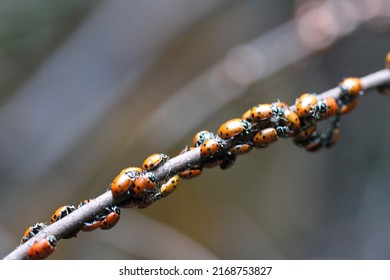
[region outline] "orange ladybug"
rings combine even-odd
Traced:
[[[145,192],[153,190],[153,187],[154,189],[156,179],[155,178],[151,173],[141,173],[134,181],[134,185],[131,192],[132,192],[133,196],[138,197],[139,197],[143,196]]]
[[[268,146],[268,145],[273,143],[277,141],[278,140],[278,136],[277,132],[275,128],[269,127],[271,128],[267,128],[263,129],[256,133],[253,139],[253,144],[254,142],[255,147],[259,148],[263,148]]]
[[[221,125],[218,131],[218,136],[223,139],[229,139],[238,135],[249,131],[251,127],[251,125],[248,121],[238,118],[237,118],[229,120]]]
[[[134,180],[142,170],[140,169],[142,168],[134,167],[128,167],[130,168],[123,169],[117,176],[113,181],[110,187],[113,196],[116,197],[121,195],[125,193],[133,186],[134,182]]]
[[[148,171],[156,169],[159,166],[166,162],[169,158],[166,154],[160,153],[156,153],[149,156],[149,157],[145,159],[142,165],[142,169]]]
[[[200,153],[201,157],[207,157],[212,156],[216,154],[220,151],[221,147],[221,141],[219,141],[215,138],[213,138],[206,140],[201,146]]]
[[[349,77],[347,78],[346,78],[341,82],[339,86],[342,92],[342,94],[355,97],[362,93],[362,86],[361,79],[357,77]]]
[[[46,238],[35,241],[29,249],[27,255],[28,255],[28,259],[33,260],[39,260],[47,258],[50,255],[55,251],[56,243],[57,245],[57,240],[54,235],[50,235],[46,237]]]
[[[304,93],[297,99],[295,104],[296,106],[296,112],[299,118],[310,116],[314,116],[314,115],[318,101],[317,97],[313,94],[309,93]]]

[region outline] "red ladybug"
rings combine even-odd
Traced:
[[[134,185],[132,190],[131,191],[132,195],[136,197],[142,197],[145,193],[154,189],[156,180],[154,176],[150,173],[141,173],[134,181]]]
[[[28,259],[33,260],[39,260],[47,258],[50,255],[55,251],[56,243],[57,245],[57,240],[54,235],[50,235],[46,237],[46,238],[35,241],[29,249],[27,255],[28,255]]]
[[[130,168],[123,169],[117,176],[113,181],[110,187],[110,189],[112,193],[112,195],[116,197],[122,195],[128,191],[132,186],[133,188],[134,180],[137,176],[142,170],[140,168],[136,167],[128,167]]]
[[[116,207],[118,206],[113,206],[111,207],[106,207],[104,211],[100,217],[101,221],[100,229],[107,230],[112,228],[116,225],[120,218],[120,212],[121,214],[120,208]]]

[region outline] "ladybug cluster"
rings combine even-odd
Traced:
[[[155,177],[151,172],[170,159],[164,154],[152,154],[142,163],[142,168],[136,167],[130,167],[125,169],[120,172],[110,185],[108,189],[115,198],[124,195],[130,196],[117,205],[107,207],[101,212],[89,220],[84,222],[78,227],[61,238],[67,239],[76,237],[79,231],[89,232],[98,229],[107,230],[113,228],[119,220],[121,212],[120,208],[130,208],[136,206],[139,208],[146,208],[152,203],[172,193],[179,186],[179,176],[175,175],[162,181],[158,182]],[[44,259],[54,252],[57,242],[56,236],[48,235],[45,238],[34,242],[28,251],[28,259]],[[77,209],[91,202],[93,199],[87,199],[80,202],[77,208],[70,204],[59,207],[51,216],[51,223],[54,223],[70,214]],[[43,223],[36,223],[25,231],[20,243],[23,244],[48,226]]]
[[[195,149],[199,149],[200,161],[192,165],[188,165],[186,169],[169,178],[158,181],[152,171],[165,164],[170,158],[164,154],[153,154],[146,158],[140,167],[129,167],[121,171],[110,185],[108,189],[116,199],[122,196],[127,197],[116,206],[123,208],[129,208],[133,207],[144,208],[172,193],[178,187],[180,179],[190,179],[199,176],[205,168],[210,168],[218,166],[222,169],[227,169],[234,164],[238,156],[248,153],[254,148],[265,148],[279,139],[289,137],[293,138],[294,143],[310,151],[316,151],[323,147],[331,147],[337,142],[339,134],[339,117],[356,107],[357,97],[363,93],[360,78],[345,78],[339,86],[342,93],[338,100],[329,97],[321,98],[314,94],[304,93],[297,99],[295,105],[290,107],[285,103],[279,101],[274,103],[257,105],[249,109],[239,118],[232,119],[222,124],[216,134],[207,130],[203,130],[195,134],[191,146],[186,146],[180,154]],[[317,122],[328,118],[333,118],[329,131],[321,133],[317,128]]]
[[[169,157],[165,154],[161,153],[155,153],[146,158],[143,163],[141,168],[137,167],[129,167],[122,170],[112,182],[108,189],[115,198],[126,194],[128,198],[120,202],[118,206],[122,208],[131,208],[136,206],[139,208],[145,208],[164,197],[165,197],[172,193],[179,185],[179,175],[174,175],[164,180],[157,181],[156,177],[151,172],[168,161]]]
[[[201,131],[195,134],[191,146],[186,146],[180,154],[199,147],[201,161],[194,165],[189,165],[186,169],[171,177],[158,181],[152,171],[165,164],[170,158],[164,153],[155,153],[146,158],[140,167],[129,167],[122,170],[114,179],[108,188],[114,198],[125,197],[116,205],[108,207],[88,221],[83,222],[80,226],[63,237],[65,239],[75,237],[79,231],[89,232],[99,228],[103,230],[110,229],[116,225],[120,218],[120,208],[145,208],[157,201],[167,196],[177,189],[180,179],[190,179],[199,176],[205,168],[210,168],[218,166],[223,170],[229,168],[235,163],[237,156],[248,153],[254,148],[265,148],[282,138],[292,137],[294,143],[310,151],[316,151],[323,147],[331,147],[337,142],[339,135],[339,123],[340,115],[347,113],[357,105],[357,97],[362,94],[362,87],[360,79],[352,77],[343,80],[339,86],[342,93],[339,99],[329,98],[320,98],[316,95],[311,93],[304,93],[296,101],[294,106],[290,107],[285,103],[280,101],[268,104],[259,104],[246,111],[241,117],[228,120],[219,127],[217,134],[206,130]],[[43,239],[35,241],[28,251],[28,259],[43,259],[54,252],[57,242],[56,236],[48,235]],[[65,205],[58,208],[51,217],[51,223],[54,223],[70,214],[77,209],[91,202],[91,198],[81,201],[77,208],[72,205]],[[44,223],[37,223],[26,230],[21,240],[21,245],[47,227]],[[322,133],[317,130],[317,121],[333,117],[329,131]]]
[[[286,103],[279,101],[273,103],[259,104],[249,109],[239,118],[231,119],[220,126],[216,135],[211,132],[204,130],[197,133],[194,137],[192,147],[187,147],[187,150],[196,147],[200,147],[200,157],[204,159],[201,163],[178,175],[184,178],[191,178],[199,175],[203,167],[209,167],[220,166],[221,169],[225,169],[233,165],[238,156],[248,153],[254,148],[265,148],[282,138],[292,137],[294,143],[310,151],[316,151],[324,147],[328,148],[336,144],[339,136],[339,130],[340,116],[349,112],[357,105],[357,97],[363,94],[361,80],[355,77],[350,77],[343,80],[339,86],[341,93],[340,98],[320,97],[313,93],[303,93],[296,101],[294,106],[289,107]],[[329,130],[321,133],[317,128],[317,122],[328,118],[332,118]]]
[[[120,201],[117,205],[107,207],[88,221],[84,221],[80,226],[62,238],[75,238],[79,231],[89,232],[99,228],[103,230],[110,229],[116,225],[120,218],[120,208],[145,208],[157,201],[166,197],[178,188],[180,179],[191,179],[199,176],[205,168],[219,167],[224,170],[232,166],[235,162],[238,156],[248,153],[254,148],[265,148],[274,143],[280,138],[291,138],[295,144],[309,151],[317,151],[324,147],[329,148],[337,143],[339,136],[340,117],[354,109],[357,104],[359,96],[363,94],[363,88],[360,78],[354,77],[347,77],[338,85],[341,93],[337,99],[311,93],[304,93],[298,98],[292,107],[283,102],[279,101],[273,103],[259,104],[247,110],[241,117],[229,120],[221,125],[216,133],[205,130],[196,133],[190,146],[186,146],[179,154],[182,154],[195,149],[199,150],[199,160],[194,164],[187,164],[188,166],[175,174],[161,180],[157,180],[154,171],[168,162],[169,158],[166,154],[160,153],[153,154],[146,158],[140,167],[129,167],[122,170],[114,179],[107,189],[112,195],[114,199]],[[28,250],[28,259],[44,259],[54,252],[57,242],[55,235],[46,234],[44,238],[34,242]],[[81,201],[77,208],[72,205],[65,205],[58,208],[51,217],[51,223],[54,223],[70,214],[77,209],[91,202],[91,198]],[[42,223],[37,223],[26,230],[21,240],[21,244],[26,242],[40,232],[45,231],[46,225]],[[330,125],[328,131],[322,132],[317,128],[317,122],[330,118]],[[385,84],[378,88],[381,93],[390,95],[390,84]],[[390,70],[390,51],[386,57],[386,68]]]
[[[104,208],[104,211],[89,221],[85,222],[78,228],[63,237],[65,239],[76,237],[78,232],[81,230],[86,232],[94,230],[98,228],[105,230],[110,229],[116,225],[120,217],[120,209],[116,206]],[[45,238],[35,241],[28,251],[28,259],[34,260],[39,259],[43,259],[49,256],[56,249],[57,240],[55,236],[47,234]],[[23,244],[40,232],[45,230],[47,225],[43,223],[37,223],[34,225],[29,227],[25,232],[21,240],[20,244]],[[54,223],[70,214],[78,208],[72,205],[65,205],[58,208],[51,217],[51,223]],[[81,201],[78,207],[79,208],[91,201],[91,198]]]

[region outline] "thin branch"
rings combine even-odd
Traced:
[[[49,235],[54,235],[59,240],[76,231],[80,228],[83,223],[90,220],[109,206],[116,205],[128,198],[126,195],[115,198],[112,195],[110,190],[106,192],[63,218],[54,223],[49,225],[42,231],[17,248],[4,258],[8,260],[15,259],[27,259],[27,253],[29,248],[36,240],[41,239]],[[200,147],[196,148],[172,158],[163,165],[150,172],[155,176],[157,181],[164,180],[186,169],[191,166],[201,163],[205,159],[200,157]],[[379,86],[390,82],[390,70],[384,69],[368,75],[361,78],[362,86],[365,91],[376,88]],[[340,98],[342,93],[340,87],[335,87],[318,95],[319,99],[327,97],[331,97],[336,99]],[[237,140],[233,138],[227,141],[223,148],[225,151],[235,144]],[[291,105],[290,109],[295,111],[295,105]]]

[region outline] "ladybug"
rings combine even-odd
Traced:
[[[314,133],[310,135],[311,136],[304,140],[300,140],[294,139],[294,143],[299,146],[304,148],[308,151],[315,152],[313,151],[317,151],[320,149],[324,146],[324,141],[319,132],[315,131]]]
[[[285,137],[294,135],[298,130],[300,126],[300,122],[299,118],[297,114],[291,110],[287,108],[282,108],[281,113],[282,111],[282,113],[279,120],[282,127],[277,127],[278,136]]]
[[[154,189],[156,179],[155,178],[153,174],[149,173],[141,173],[134,181],[134,185],[132,191],[133,196],[138,197],[139,197],[143,196],[145,191],[150,191]]]
[[[258,105],[253,107],[250,116],[252,120],[252,122],[256,122],[259,126],[263,128],[267,126],[274,115],[278,115],[278,111],[279,111],[277,107],[271,104],[260,104]]]
[[[337,101],[333,98],[329,97],[328,97],[321,99],[318,103],[318,105],[320,113],[320,119],[325,119],[336,115],[339,111],[339,105]]]
[[[341,82],[339,86],[341,90],[343,95],[353,97],[359,96],[358,95],[363,93],[361,79],[357,77],[349,77],[347,78],[346,78]]]
[[[309,93],[304,93],[297,99],[295,104],[296,106],[296,112],[299,118],[301,118],[311,116],[315,116],[317,109],[317,105],[318,101],[317,97],[313,94]]]
[[[119,208],[116,206],[112,206],[110,207],[106,207],[104,211],[100,217],[101,221],[100,229],[105,230],[111,229],[112,228],[116,225],[120,218],[120,212],[121,214],[120,208]]]
[[[33,260],[39,260],[47,258],[50,255],[55,251],[56,243],[57,245],[57,240],[54,235],[50,235],[46,237],[46,238],[35,241],[30,248],[29,248],[27,253],[28,259]]]
[[[179,183],[179,177],[178,175],[174,175],[165,183],[161,186],[160,191],[161,195],[164,197],[165,197],[172,193],[178,187]]]
[[[255,147],[259,148],[266,147],[270,144],[271,144],[277,141],[278,140],[278,136],[277,132],[275,128],[269,127],[271,128],[266,128],[262,130],[261,130],[257,133],[255,135],[253,139],[253,144],[254,142]]]
[[[133,181],[142,170],[140,168],[136,167],[128,167],[130,168],[123,169],[117,176],[113,181],[110,187],[113,196],[116,197],[121,195],[125,193],[132,187],[134,183]]]
[[[299,142],[305,141],[309,139],[313,134],[314,133],[316,132],[317,128],[315,124],[310,124],[303,127],[301,127],[297,134],[294,137],[294,141]]]
[[[223,170],[230,168],[235,162],[237,157],[237,155],[232,153],[231,151],[227,151],[223,156],[222,162],[219,165],[222,171]]]
[[[44,225],[46,224],[41,223],[37,223],[34,225],[29,227],[25,232],[21,240],[20,244],[22,244],[24,243],[33,237],[48,226]]]
[[[160,153],[161,154],[156,153],[151,155],[147,158],[146,158],[142,165],[142,169],[150,171],[155,169],[159,166],[166,162],[169,158],[166,154]]]
[[[66,205],[59,207],[51,217],[51,223],[54,223],[63,218],[71,213],[76,210],[75,206],[71,205]]]
[[[358,103],[358,99],[356,98],[354,98],[349,101],[350,102],[344,103],[340,100],[339,109],[339,114],[345,114],[349,112],[354,109],[357,105]]]
[[[76,210],[75,206],[71,205],[66,205],[58,208],[52,216],[51,219],[51,223],[54,223],[70,214],[71,213]],[[62,237],[65,239],[76,237],[80,229],[76,229],[64,236]]]
[[[238,135],[242,133],[248,132],[251,128],[251,124],[247,121],[239,118],[235,118],[228,121],[221,125],[218,131],[218,136],[223,139],[229,139]]]
[[[245,120],[252,123],[252,119],[251,115],[252,113],[252,109],[248,109],[242,116],[241,119]]]
[[[239,156],[237,155],[242,155],[250,152],[252,148],[252,145],[243,143],[245,144],[238,144],[232,147],[229,151],[233,154]]]
[[[303,143],[303,147],[308,151],[314,152],[317,151],[323,147],[323,141],[321,138],[319,133],[314,133],[310,139],[309,137],[309,140]]]
[[[215,138],[212,138],[207,140],[201,145],[200,154],[201,157],[209,157],[213,156],[219,152],[222,146],[220,140]]]
[[[88,232],[95,230],[101,227],[102,223],[102,221],[100,220],[93,220],[89,222],[83,222],[83,224],[81,228],[80,227],[81,231]]]
[[[183,171],[178,174],[180,178],[185,179],[191,179],[197,177],[202,173],[203,167],[199,165],[195,165],[197,166],[190,167],[189,169]]]
[[[339,127],[339,117],[335,117],[337,118],[332,122],[332,126],[329,130],[328,132],[320,134],[320,133],[316,131],[310,135],[311,136],[306,139],[298,140],[296,138],[294,139],[294,143],[300,146],[302,146],[308,151],[317,151],[323,147],[329,148],[335,145],[338,141],[340,132]]]
[[[202,145],[205,141],[209,139],[214,138],[214,134],[211,132],[206,130],[202,130],[196,134],[195,135],[193,139],[193,147],[198,147]]]

